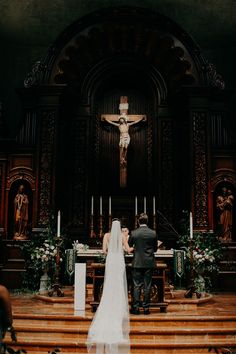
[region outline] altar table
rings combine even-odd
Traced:
[[[153,279],[151,295],[151,307],[159,307],[161,312],[166,312],[168,304],[165,300],[166,272],[169,268],[170,259],[172,261],[174,252],[172,248],[171,250],[159,250],[155,253],[155,257],[157,265],[154,271],[153,275]],[[89,249],[83,252],[79,251],[77,254],[77,262],[85,262],[87,266],[87,275],[92,278],[93,286],[93,296],[94,300],[90,303],[92,308],[93,313],[95,311],[99,303],[102,289],[104,274],[105,264],[100,262],[100,258],[102,257],[103,253],[100,249]],[[131,272],[132,268],[131,266],[133,254],[126,254],[125,259],[127,271],[127,277],[129,292],[132,296],[132,276]]]
[[[165,287],[165,270],[167,269],[167,265],[159,260],[156,267],[153,272],[152,282],[151,297],[151,302],[150,307],[159,307],[161,312],[166,312],[166,307],[167,309],[168,303],[164,301]],[[93,277],[93,296],[94,300],[90,304],[92,308],[92,312],[95,312],[100,301],[102,290],[103,285],[104,277],[105,264],[99,263],[92,263],[91,265],[93,272],[92,279]],[[131,264],[126,264],[127,278],[129,293],[131,296],[131,304],[132,302],[132,268]]]

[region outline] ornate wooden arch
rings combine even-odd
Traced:
[[[236,188],[236,174],[235,172],[228,169],[219,169],[211,179],[211,189],[213,193],[214,191],[218,185],[224,182],[227,182],[231,184]]]
[[[116,56],[129,56],[133,62],[138,61],[152,66],[161,73],[170,89],[175,89],[182,85],[211,85],[216,86],[218,79],[213,67],[203,57],[199,48],[190,36],[178,25],[167,17],[149,9],[133,7],[112,7],[95,12],[83,17],[65,29],[49,49],[43,60],[37,62],[25,80],[25,87],[41,84],[69,84],[77,89],[90,69],[107,58],[116,58]]]

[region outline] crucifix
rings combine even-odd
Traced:
[[[117,126],[120,132],[119,151],[120,149],[120,187],[125,188],[127,184],[127,154],[128,146],[130,142],[129,127],[138,123],[141,121],[146,121],[146,115],[128,115],[128,109],[129,105],[127,96],[121,96],[120,99],[119,109],[120,113],[119,115],[115,114],[102,114],[101,119],[103,121],[105,121],[115,126]]]

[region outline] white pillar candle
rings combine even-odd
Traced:
[[[193,239],[193,223],[192,212],[190,212],[190,239]]]
[[[91,215],[94,215],[94,199],[92,195],[91,200]]]
[[[100,215],[102,215],[102,196],[100,196]]]
[[[109,196],[109,215],[111,215],[111,196]]]
[[[155,196],[153,196],[153,215],[156,215],[156,211],[155,200]]]
[[[136,216],[138,212],[137,201],[137,196],[135,196],[135,214]]]
[[[144,213],[146,213],[146,197],[144,197]]]
[[[60,210],[58,211],[57,220],[57,236],[60,237],[60,230],[61,216]]]

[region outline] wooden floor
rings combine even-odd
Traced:
[[[175,298],[170,302],[166,313],[161,313],[158,308],[151,309],[151,314],[147,316],[141,315],[130,315],[131,331],[130,335],[131,343],[131,353],[160,353],[164,354],[171,353],[207,353],[210,346],[236,348],[236,293],[227,293],[215,294],[206,302],[196,304],[196,299],[188,302],[182,299],[180,292],[175,292]],[[59,302],[58,298],[50,298],[48,302],[37,298],[33,295],[12,295],[12,301],[14,317],[14,325],[17,331],[18,345],[13,347],[7,334],[6,341],[12,348],[24,348],[28,354],[45,354],[59,346],[61,354],[76,353],[86,353],[86,340],[88,328],[93,317],[89,304],[87,304],[85,313],[74,312],[73,305],[73,294],[68,292],[66,297]]]

